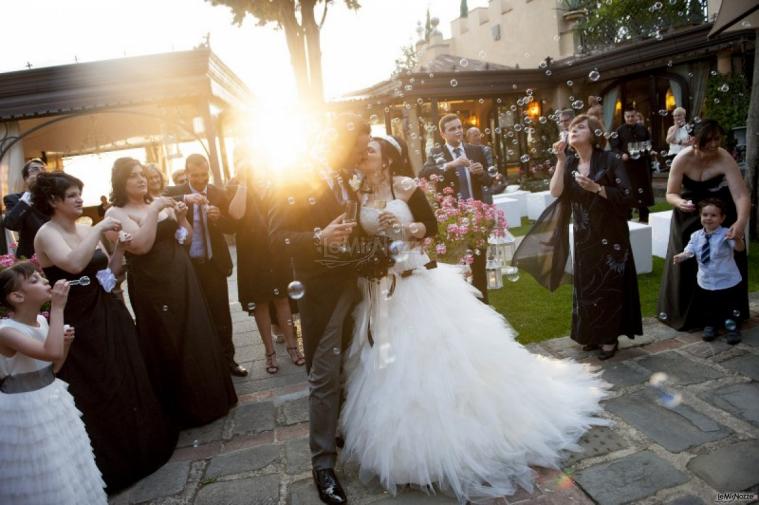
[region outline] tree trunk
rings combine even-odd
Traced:
[[[314,17],[315,0],[302,0],[301,5],[301,12],[303,31],[305,35],[305,42],[310,80],[310,97],[314,105],[319,106],[323,104],[323,80],[321,59],[320,38],[320,29]]]
[[[294,72],[299,98],[304,101],[308,100],[310,92],[310,86],[304,33],[295,16],[294,10],[289,9],[281,14],[281,24],[286,37],[288,48],[291,58],[291,63]]]
[[[746,145],[747,181],[749,187],[752,206],[750,222],[750,233],[752,238],[759,238],[759,203],[757,200],[758,193],[759,159],[759,28],[756,32],[756,40],[754,50],[755,54],[752,85],[748,116],[747,118]]]

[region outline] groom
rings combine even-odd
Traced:
[[[341,253],[341,246],[357,237],[356,223],[342,223],[345,202],[356,197],[348,183],[357,165],[365,155],[370,137],[369,125],[353,114],[341,114],[332,121],[331,130],[336,135],[328,151],[328,170],[277,189],[269,215],[272,251],[283,251],[293,259],[293,279],[305,285],[305,296],[298,300],[310,392],[309,398],[310,444],[314,480],[321,500],[328,504],[347,504],[347,498],[334,472],[337,455],[336,439],[341,395],[341,371],[343,342],[350,337],[350,313],[358,298],[355,268],[350,261],[350,253]]]

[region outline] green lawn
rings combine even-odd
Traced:
[[[489,292],[490,303],[507,318],[519,334],[519,341],[525,344],[569,335],[572,300],[572,285],[563,285],[553,293],[540,286],[528,273],[522,272],[518,282],[510,282],[504,278],[504,288]],[[652,273],[638,276],[639,290],[643,317],[655,317],[661,275],[664,267],[664,260],[654,256]],[[749,261],[749,291],[759,291],[759,261]],[[759,241],[751,241],[750,248],[754,255],[759,254]]]

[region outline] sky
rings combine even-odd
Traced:
[[[210,32],[211,49],[241,77],[259,99],[294,97],[295,89],[284,35],[272,25],[258,27],[249,15],[241,27],[232,25],[232,13],[226,6],[214,6],[203,0],[0,0],[2,6],[4,48],[0,54],[0,72],[26,69],[27,62],[37,67],[97,60],[192,49]],[[328,13],[321,37],[326,97],[331,98],[372,85],[389,77],[402,46],[416,40],[416,23],[425,19],[427,6],[441,21],[439,28],[447,38],[450,34],[450,22],[459,15],[460,0],[362,0],[362,9],[350,12],[341,0],[335,0]],[[469,0],[469,8],[488,5],[488,0]]]

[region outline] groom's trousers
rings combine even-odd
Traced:
[[[319,304],[302,304],[300,309],[307,363],[309,387],[310,448],[313,469],[334,468],[337,456],[336,438],[341,400],[341,377],[343,342],[349,338],[346,322],[357,299],[357,289],[354,280],[344,285],[340,292],[338,299],[320,334],[307,334],[311,323],[321,326],[317,321],[326,314],[319,314]],[[333,290],[338,287],[333,284],[329,289]]]

